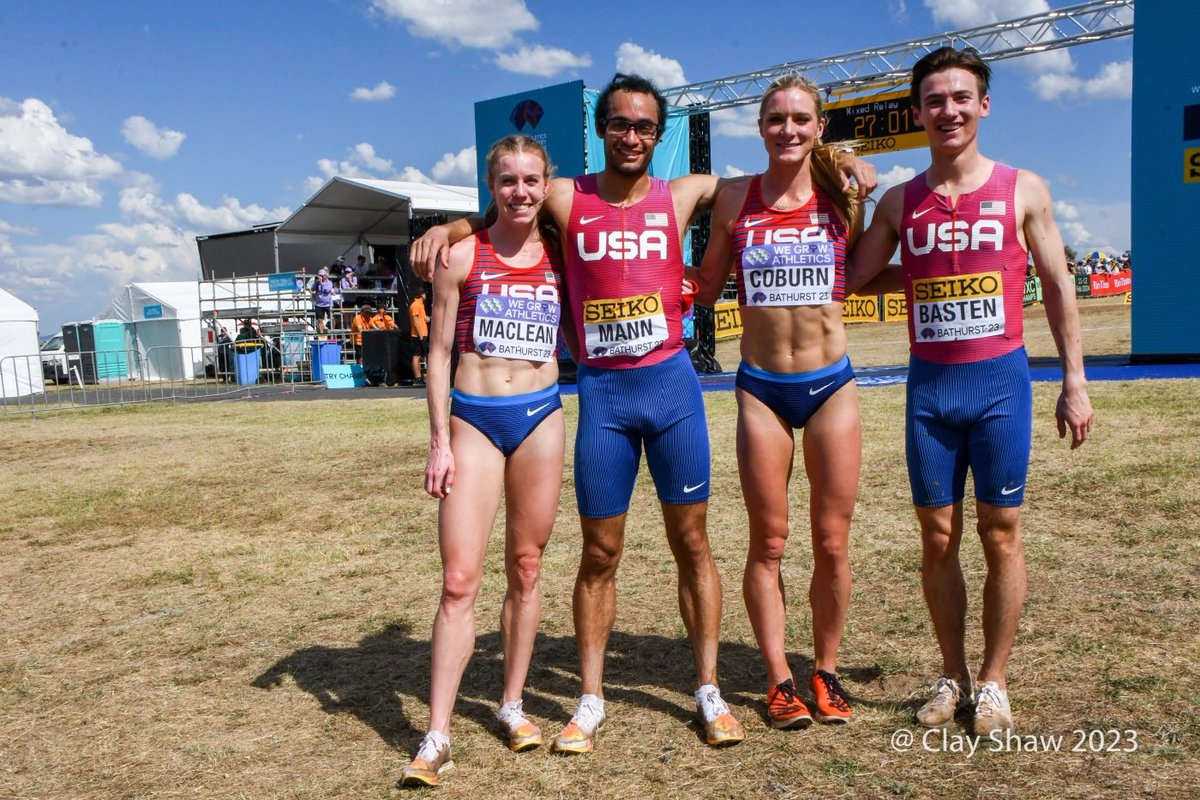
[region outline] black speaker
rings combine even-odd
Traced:
[[[362,332],[362,362],[365,378],[370,385],[395,385],[401,380],[401,368],[402,346],[400,334],[395,330],[367,330]]]
[[[97,380],[97,371],[96,352],[93,323],[88,322],[64,324],[62,329],[64,340],[64,347],[67,357],[69,373],[73,368],[76,373],[71,379],[81,380],[86,384],[94,384]]]

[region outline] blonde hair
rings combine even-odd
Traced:
[[[825,144],[818,139],[814,144],[810,156],[813,179],[828,195],[845,221],[848,230],[853,231],[861,212],[861,205],[852,191],[843,189],[842,178],[837,159],[839,145]],[[813,100],[818,121],[824,119],[822,91],[819,86],[810,80],[796,73],[789,73],[778,78],[771,83],[761,97],[758,120],[761,125],[766,107],[771,97],[777,93],[791,89],[798,89],[810,95]]]

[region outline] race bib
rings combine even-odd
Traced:
[[[834,246],[828,242],[823,229],[818,227],[819,235],[807,241],[810,229],[805,231],[805,241],[786,243],[774,243],[748,247],[742,253],[741,263],[747,306],[812,306],[832,303],[836,268]]]
[[[586,300],[583,305],[583,322],[586,352],[592,357],[597,358],[620,356],[641,356],[663,345],[669,335],[660,292],[618,299]]]
[[[481,295],[477,298],[473,331],[474,350],[480,355],[530,361],[547,362],[555,359],[557,334],[561,313],[560,303],[551,301],[492,295]]]
[[[1005,315],[1002,274],[998,270],[967,275],[918,279],[913,281],[912,317],[916,339],[921,342],[962,341],[1003,334],[1005,329]]]

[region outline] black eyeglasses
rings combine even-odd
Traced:
[[[604,121],[606,134],[623,138],[632,128],[638,138],[644,140],[651,140],[657,137],[660,127],[657,123],[646,120],[639,120],[635,122],[627,119],[618,117]]]

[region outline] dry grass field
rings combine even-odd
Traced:
[[[441,582],[435,535],[436,503],[419,490],[428,440],[424,403],[414,398],[145,406],[0,421],[5,509],[0,526],[0,798],[388,798],[428,719],[429,632]],[[749,730],[745,744],[718,752],[705,747],[693,718],[691,658],[675,605],[673,569],[645,470],[633,503],[606,680],[610,716],[592,756],[508,753],[492,718],[501,685],[498,615],[503,589],[500,541],[495,537],[477,613],[480,635],[455,714],[455,768],[435,792],[440,797],[664,798],[709,797],[1184,798],[1200,795],[1198,596],[1200,592],[1200,468],[1198,383],[1178,380],[1091,384],[1098,420],[1091,442],[1073,453],[1056,437],[1051,414],[1057,387],[1037,384],[1033,464],[1024,520],[1031,586],[1009,678],[1021,739],[966,752],[962,726],[923,740],[910,721],[917,698],[940,664],[920,592],[918,544],[902,461],[903,386],[863,388],[864,463],[851,552],[856,586],[839,669],[856,707],[851,725],[779,733],[764,725],[764,670],[739,596],[746,526],[733,457],[734,403],[730,392],[706,395],[715,454],[709,530],[726,592],[720,665],[725,696]],[[569,604],[580,543],[568,462],[560,514],[543,566],[544,614],[525,706],[550,734],[569,717],[578,688]],[[785,567],[790,613],[789,648],[798,676],[811,669],[807,536],[799,523]],[[1109,303],[1087,308],[1088,352],[1128,352],[1128,309]],[[853,330],[855,363],[901,363],[903,333]],[[984,568],[977,543],[967,539],[964,562],[972,604],[970,653],[979,659],[978,600]],[[805,520],[805,481],[794,478],[795,518]],[[1030,324],[1031,353],[1040,354],[1042,320]],[[565,401],[570,434],[578,404]]]

